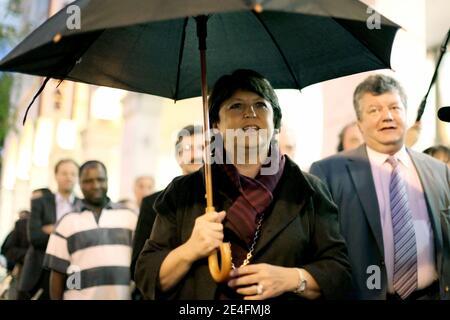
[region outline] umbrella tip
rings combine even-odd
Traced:
[[[258,3],[254,5],[253,10],[257,13],[261,13],[263,10],[263,6],[259,3]]]
[[[61,40],[62,36],[60,33],[57,33],[53,38],[53,42],[56,43],[57,43]]]

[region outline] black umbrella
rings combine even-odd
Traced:
[[[389,68],[391,48],[398,26],[355,0],[173,0],[79,0],[69,5],[80,9],[80,29],[70,29],[67,24],[76,10],[68,12],[65,8],[45,22],[0,62],[0,70],[26,73],[51,78],[70,80],[162,96],[176,100],[203,95],[205,140],[209,142],[209,129],[207,99],[207,87],[220,76],[239,68],[252,69],[266,76],[275,88],[291,88],[300,89],[314,83],[369,70]],[[210,257],[210,268],[215,281],[225,281],[231,264],[228,246],[223,246],[222,271],[218,269],[217,256]],[[214,210],[212,202],[212,188],[209,161],[205,161],[207,202],[207,211]],[[206,160],[209,156],[208,148],[205,149]]]
[[[64,9],[43,24],[1,61],[0,70],[11,71],[112,87],[166,97],[177,100],[201,95],[200,81],[201,77],[195,16],[208,14],[207,29],[207,52],[208,70],[207,77],[209,85],[222,75],[239,68],[252,69],[268,77],[275,88],[291,88],[300,89],[314,83],[369,70],[389,68],[392,42],[399,26],[380,16],[380,26],[372,25],[374,13],[368,14],[366,5],[354,0],[275,0],[271,1],[241,0],[216,1],[212,0],[157,1],[153,0],[79,0],[71,4],[80,7],[81,28],[71,30],[66,27],[72,16]],[[263,11],[259,13],[253,10],[256,2],[263,2]]]

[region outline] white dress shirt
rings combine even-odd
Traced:
[[[418,281],[418,289],[422,289],[428,287],[438,278],[435,260],[434,238],[423,189],[421,182],[415,167],[404,145],[394,156],[399,161],[400,173],[405,183],[408,199],[413,221],[415,233],[417,253]],[[378,152],[366,146],[375,186],[380,213],[381,224],[383,236],[385,263],[387,272],[388,288],[388,293],[394,293],[393,284],[394,258],[393,228],[391,214],[389,189],[392,169],[392,166],[386,161],[389,155]]]
[[[74,207],[73,209],[75,199],[75,195],[73,194],[70,195],[69,198],[65,198],[58,192],[57,191],[55,195],[56,209],[56,221],[59,221],[62,216],[69,212],[73,211]]]

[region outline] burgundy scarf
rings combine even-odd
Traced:
[[[256,230],[257,225],[257,221],[260,216],[269,206],[273,199],[273,192],[279,181],[283,172],[285,161],[285,157],[279,154],[278,148],[276,148],[276,155],[273,155],[278,158],[279,164],[278,171],[272,175],[262,175],[259,173],[254,179],[239,174],[237,168],[231,164],[225,164],[217,166],[222,169],[239,192],[239,196],[234,201],[231,206],[227,211],[226,218],[224,224],[227,228],[233,231],[238,237],[246,242],[249,247],[252,244]],[[265,167],[272,165],[270,163],[262,166]]]

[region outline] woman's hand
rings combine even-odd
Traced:
[[[265,264],[254,264],[241,267],[232,271],[231,274],[231,280],[227,283],[230,287],[235,288],[237,293],[244,295],[246,300],[256,300],[272,298],[280,295],[286,292],[295,290],[298,276],[296,269],[276,266]]]
[[[202,258],[209,256],[214,250],[218,248],[223,241],[224,235],[222,222],[225,217],[225,210],[220,212],[209,212],[197,218],[192,232],[190,237],[184,245],[184,250],[189,256],[191,261],[195,261]]]
[[[159,274],[160,287],[163,292],[167,292],[177,284],[186,274],[190,269],[193,263],[199,259],[208,256],[214,250],[219,247],[223,240],[223,227],[222,222],[225,216],[225,211],[218,212],[210,212],[198,217],[195,222],[190,238],[182,245],[172,250],[162,262]]]
[[[294,268],[290,268],[277,266],[266,264],[254,264],[241,267],[232,271],[230,275],[231,279],[227,284],[232,288],[236,289],[236,292],[245,296],[244,300],[259,300],[277,297],[286,292],[293,292],[297,287],[299,283],[299,272]],[[303,273],[308,282],[308,289],[305,291],[304,298],[314,299],[320,296],[320,290],[316,282],[308,272],[303,269]]]

